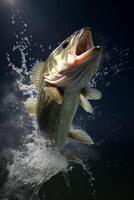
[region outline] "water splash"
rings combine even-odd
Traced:
[[[31,71],[28,66],[31,61],[34,62],[36,58],[29,57],[32,42],[30,41],[32,37],[30,34],[26,34],[28,26],[23,20],[23,18],[18,11],[12,10],[12,14],[11,23],[18,26],[23,27],[22,31],[18,33],[14,33],[15,39],[15,43],[12,50],[12,55],[7,54],[8,68],[12,70],[13,75],[16,81],[12,86],[14,91],[10,93],[9,90],[10,86],[8,86],[8,95],[4,99],[3,103],[5,108],[7,108],[9,114],[9,103],[15,110],[15,115],[12,119],[12,127],[15,131],[21,128],[21,132],[22,140],[21,139],[20,144],[17,149],[13,146],[8,148],[3,154],[8,157],[9,151],[12,156],[12,161],[8,163],[7,168],[9,173],[8,178],[4,186],[1,191],[2,199],[8,199],[13,198],[24,199],[32,190],[37,194],[40,185],[49,179],[60,171],[66,170],[68,164],[64,157],[56,150],[48,149],[46,142],[39,134],[37,124],[35,119],[29,117],[26,113],[23,103],[27,97],[35,97],[36,92],[31,80]],[[9,121],[11,124],[10,118],[8,118],[8,121],[2,126],[7,129],[10,128]],[[16,107],[19,107],[19,114],[17,114]],[[16,119],[19,115],[18,123],[16,123]],[[38,188],[38,190],[35,192],[35,188]],[[41,45],[40,48],[44,48]],[[19,22],[17,21],[19,18]],[[13,58],[17,58],[16,60]]]
[[[101,57],[98,70],[91,82],[90,85],[93,87],[99,86],[101,89],[101,91],[105,92],[107,87],[109,87],[112,83],[117,81],[118,79],[127,81],[127,80],[121,73],[128,70],[129,69],[125,67],[128,63],[128,58],[130,49],[128,48],[122,48],[118,46],[110,46],[110,49],[109,46],[110,41],[104,41],[104,43],[102,46],[103,51],[102,52],[102,57]],[[132,67],[129,68],[132,69]]]

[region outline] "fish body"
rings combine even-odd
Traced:
[[[93,142],[89,135],[83,131],[79,130],[75,130],[71,129],[72,122],[77,110],[79,103],[87,112],[92,112],[92,108],[90,103],[88,102],[87,98],[92,99],[98,99],[101,97],[101,93],[98,91],[93,89],[87,88],[88,83],[96,72],[97,68],[97,64],[100,56],[100,47],[95,47],[93,43],[91,30],[87,27],[77,31],[73,34],[63,42],[54,50],[48,58],[46,62],[38,63],[37,62],[36,66],[33,79],[34,86],[35,85],[37,90],[37,94],[36,103],[31,102],[29,101],[26,105],[29,111],[32,110],[36,115],[39,127],[42,135],[50,141],[51,145],[55,146],[58,150],[62,151],[69,140],[71,138],[87,144],[92,144]]]
[[[79,96],[80,92],[76,91],[75,91],[72,96],[72,93],[66,91],[63,95],[64,95],[64,99],[62,104],[58,104],[54,101],[52,101],[50,97],[46,95],[45,91],[42,90],[40,95],[42,95],[43,99],[44,99],[42,104],[41,105],[38,101],[37,110],[37,116],[38,122],[41,132],[45,134],[45,138],[46,136],[50,141],[51,139],[52,144],[57,146],[60,150],[64,147],[68,140],[69,133],[72,121],[76,112],[79,102]]]

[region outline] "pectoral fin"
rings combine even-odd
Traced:
[[[93,109],[92,106],[88,100],[81,94],[80,95],[80,104],[86,112],[88,112],[93,113]]]
[[[31,116],[36,116],[37,102],[36,98],[28,98],[26,102],[24,103],[26,108],[28,112]]]
[[[47,95],[54,101],[58,104],[62,104],[63,100],[63,97],[58,89],[59,88],[53,87],[45,87],[45,89],[46,95]]]
[[[97,100],[101,99],[102,95],[102,94],[98,89],[92,88],[83,88],[81,92],[82,95],[86,98],[90,100]]]
[[[81,130],[75,129],[77,130],[70,130],[69,135],[70,138],[78,141],[82,143],[90,145],[90,144],[94,144],[94,143],[90,136],[85,132]]]

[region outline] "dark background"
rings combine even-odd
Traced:
[[[127,62],[124,62],[123,69],[120,73],[120,76],[115,77],[111,74],[109,74],[109,79],[111,83],[106,89],[99,83],[98,88],[104,90],[103,99],[93,105],[97,105],[102,112],[90,124],[87,118],[87,115],[79,109],[77,118],[82,115],[84,116],[83,122],[85,125],[88,132],[94,133],[93,137],[96,143],[96,147],[99,154],[99,159],[95,160],[92,159],[88,161],[91,169],[95,178],[94,187],[96,190],[96,199],[101,200],[134,199],[134,194],[133,189],[134,185],[133,176],[134,131],[133,126],[133,104],[134,100],[133,87],[134,87],[133,80],[134,67],[133,56],[131,57],[133,46],[133,38],[134,36],[132,16],[133,17],[132,5],[130,5],[129,1],[111,0],[107,1],[87,0],[76,1],[48,0],[47,1],[41,0],[36,1],[32,0],[26,1],[16,0],[16,4],[19,8],[24,18],[28,25],[28,30],[32,35],[34,40],[38,45],[43,44],[46,53],[39,51],[38,47],[32,49],[32,55],[43,60],[46,59],[50,52],[48,49],[49,44],[51,44],[53,50],[57,45],[57,43],[61,41],[76,30],[88,25],[92,28],[95,36],[95,41],[99,36],[102,46],[104,41],[109,52],[113,46],[117,46],[122,49],[129,48],[129,54],[127,58]],[[74,166],[74,171],[69,173],[71,182],[71,187],[67,188],[64,182],[64,179],[61,174],[51,179],[44,187],[46,191],[46,195],[50,200],[81,199],[87,200],[94,199],[92,192],[92,187],[90,187],[86,176],[82,171],[80,166]],[[6,54],[8,51],[12,55],[12,47],[15,41],[11,33],[20,31],[20,27],[15,29],[11,23],[11,4],[3,0],[0,3],[0,72],[1,98],[6,92],[3,85],[12,82],[12,77],[7,76],[5,66],[7,65]],[[117,69],[119,64],[120,55],[116,54],[116,57],[111,54],[110,53],[111,59],[108,63],[103,62],[104,66],[106,63],[109,67],[111,63],[117,62]],[[40,195],[42,196],[43,187],[41,188]],[[0,119],[2,124],[3,120],[2,115]]]

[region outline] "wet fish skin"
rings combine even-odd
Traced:
[[[36,112],[37,119],[40,130],[43,136],[49,140],[52,146],[55,146],[58,150],[63,151],[65,145],[68,143],[70,134],[69,134],[72,122],[80,102],[80,95],[82,90],[87,86],[89,81],[94,75],[96,73],[98,61],[100,56],[100,47],[95,47],[93,43],[92,36],[91,32],[89,28],[84,28],[79,31],[77,31],[68,38],[57,47],[48,58],[43,67],[40,77],[38,78],[40,83],[38,87],[37,103]],[[63,97],[62,102],[58,103],[55,100],[55,96],[59,94]],[[51,95],[46,91],[51,87],[52,93],[56,91],[58,92]],[[87,136],[87,144],[92,143],[90,136],[89,141]],[[85,143],[84,136],[81,136],[81,142],[82,138]]]

